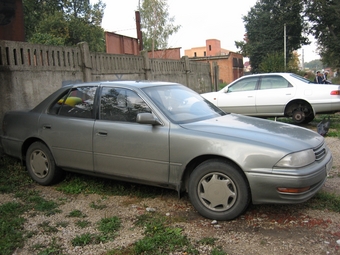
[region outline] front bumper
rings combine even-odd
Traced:
[[[266,173],[252,173],[250,172],[246,173],[251,188],[252,196],[252,200],[253,204],[263,204],[267,203],[274,204],[287,204],[300,203],[306,201],[315,195],[323,186],[325,182],[333,161],[330,151],[327,156],[320,162],[315,163],[306,170],[295,170],[291,172],[287,171],[284,175],[281,170],[279,174],[274,171],[270,174]],[[279,192],[277,188],[304,188],[306,187],[310,187],[308,190],[300,193],[289,193]]]

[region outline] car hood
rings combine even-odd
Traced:
[[[210,133],[212,137],[216,135],[228,137],[227,139],[234,139],[243,140],[246,142],[251,142],[266,144],[270,147],[274,147],[283,149],[287,151],[297,151],[315,147],[323,143],[324,138],[317,133],[313,131],[300,127],[284,123],[236,114],[227,114],[227,115],[202,121],[180,125],[184,128],[195,131]]]

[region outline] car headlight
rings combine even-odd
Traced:
[[[307,150],[306,150],[289,154],[287,155],[278,162],[275,166],[276,167],[296,168],[303,167],[312,163],[315,161],[315,154],[313,150],[311,149]]]

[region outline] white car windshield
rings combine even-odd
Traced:
[[[170,120],[175,123],[180,124],[188,123],[207,119],[221,116],[226,114],[220,109],[211,103],[200,96],[200,95],[184,86],[176,85],[171,85],[167,86],[161,86],[144,88],[143,90],[149,97]]]

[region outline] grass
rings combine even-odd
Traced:
[[[72,173],[68,173],[65,180],[56,186],[56,189],[66,194],[97,194],[105,196],[134,196],[142,198],[154,198],[159,195],[168,192],[166,189],[162,189],[160,188],[143,185],[138,185],[131,183],[121,182],[113,180],[108,179],[104,179],[95,177]]]
[[[325,192],[319,192],[308,202],[308,206],[313,209],[324,210],[326,209],[332,211],[339,213],[340,213],[340,196],[338,195]]]
[[[12,254],[18,248],[22,248],[25,241],[37,235],[39,229],[52,234],[69,225],[69,221],[61,221],[54,224],[46,220],[37,224],[37,231],[28,232],[23,227],[25,221],[24,214],[32,216],[42,214],[48,217],[62,212],[58,206],[67,203],[67,198],[61,197],[56,200],[48,200],[44,198],[33,188],[37,185],[32,181],[25,170],[18,162],[6,156],[0,159],[0,194],[10,194],[16,201],[0,203],[0,253],[4,255]],[[106,255],[165,254],[180,252],[184,254],[199,254],[195,247],[206,245],[211,247],[211,255],[226,255],[222,248],[216,245],[216,238],[204,238],[196,242],[190,241],[181,228],[175,226],[177,222],[183,221],[187,219],[172,217],[167,217],[154,212],[148,212],[138,216],[134,223],[135,227],[141,227],[144,231],[144,237],[130,246],[118,248],[113,250],[107,251]],[[129,196],[125,203],[135,203],[144,198],[154,198],[174,193],[174,191],[148,186],[133,184],[69,173],[64,181],[57,185],[51,187],[67,195],[87,194],[98,194],[103,198],[88,204],[88,208],[102,210],[106,208],[105,199],[111,196]],[[98,233],[86,233],[76,236],[72,241],[72,245],[81,246],[92,244],[104,243],[113,240],[119,233],[122,223],[118,217],[106,217],[93,224],[89,221],[86,214],[79,210],[73,210],[67,214],[67,218],[80,218],[73,224],[82,229],[95,224]],[[304,204],[304,207],[314,209],[340,212],[340,195],[323,192],[319,192],[314,197]],[[340,138],[340,114],[332,114],[328,115],[318,115],[310,124],[301,126],[315,130],[318,123],[329,116],[331,121],[331,125],[327,136]],[[46,254],[63,254],[60,240],[54,237],[50,243],[37,244],[31,247],[33,253],[41,255]],[[292,123],[291,119],[279,117],[277,121]]]
[[[105,218],[101,219],[97,224],[97,228],[99,232],[99,233],[95,234],[91,233],[86,233],[76,236],[72,241],[72,245],[75,246],[83,246],[91,244],[96,244],[103,243],[114,240],[117,234],[118,229],[119,230],[121,226],[121,222],[119,218],[114,216],[115,217]]]
[[[183,234],[181,228],[171,226],[169,221],[167,217],[162,215],[155,212],[150,212],[139,216],[136,221],[135,225],[144,228],[144,237],[132,245],[122,249],[116,249],[109,252],[107,254],[127,255],[130,254],[149,254],[147,255],[169,254],[175,252],[181,252],[181,254],[198,254],[198,252],[190,242],[188,238]]]
[[[21,215],[27,210],[22,204],[15,202],[8,202],[0,206],[0,246],[1,254],[6,255],[12,254],[17,247],[22,247],[25,239],[24,234],[25,232],[21,229],[25,221]]]
[[[75,223],[76,225],[77,226],[81,228],[85,228],[91,225],[91,223],[89,221],[85,220],[79,220]]]
[[[80,210],[74,210],[72,211],[66,216],[69,217],[83,218],[87,217],[87,215],[82,213]]]

